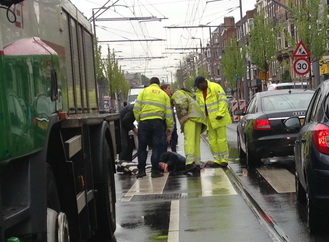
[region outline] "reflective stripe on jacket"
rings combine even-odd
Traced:
[[[171,105],[169,96],[161,89],[159,85],[155,84],[151,84],[151,85],[140,92],[136,100],[133,111],[136,121],[138,122],[149,119],[163,119],[166,121],[167,129],[172,130],[173,128],[173,117]]]
[[[182,117],[187,116],[188,116],[189,120],[194,122],[203,124],[202,128],[202,132],[205,131],[207,125],[207,121],[203,111],[201,109],[198,103],[193,99],[192,94],[183,90],[177,90],[171,97],[176,108],[176,112],[180,122]],[[182,127],[185,124],[181,123]]]
[[[208,84],[207,93],[206,99],[204,99],[203,91],[199,89],[196,90],[196,97],[199,104],[205,114],[205,108],[207,107],[209,122],[212,128],[214,129],[225,126],[232,123],[231,117],[228,109],[227,98],[225,93],[223,89],[219,84],[206,80]],[[218,120],[217,121],[216,117],[221,115],[222,119]]]

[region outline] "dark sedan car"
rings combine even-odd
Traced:
[[[293,149],[297,133],[297,130],[287,129],[283,124],[284,120],[293,116],[304,119],[306,110],[314,92],[313,90],[292,89],[290,90],[285,90],[267,91],[256,93],[252,98],[245,113],[237,113],[243,115],[239,122],[237,127],[238,147],[241,162],[244,159],[249,168],[259,166],[261,163],[261,158],[293,155]]]
[[[316,90],[306,113],[304,124],[301,124],[298,119],[292,117],[285,122],[285,125],[292,130],[300,129],[296,139],[294,153],[295,153],[296,181],[296,195],[299,202],[307,202],[307,220],[310,233],[325,229],[324,230],[328,231],[329,194],[329,79],[320,85]]]

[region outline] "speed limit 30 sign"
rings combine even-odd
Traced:
[[[306,58],[298,58],[294,61],[293,68],[294,66],[294,70],[297,74],[302,75],[307,74],[310,70],[310,61]]]

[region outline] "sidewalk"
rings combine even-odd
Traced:
[[[234,130],[238,129],[237,128],[238,122],[234,122],[232,123],[228,125],[227,124],[227,128]]]

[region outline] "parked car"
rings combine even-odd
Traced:
[[[268,87],[268,91],[273,90],[292,89],[307,89],[308,87],[307,83],[306,82],[300,83],[302,82],[286,82],[284,83],[270,84]]]
[[[297,133],[297,131],[292,129],[288,129],[284,127],[283,122],[288,118],[294,116],[302,119],[305,117],[305,113],[314,91],[312,90],[293,89],[289,90],[266,91],[257,93],[253,96],[247,108],[246,112],[239,111],[234,113],[237,115],[242,115],[237,126],[237,136],[239,155],[241,161],[245,160],[246,164],[249,168],[261,165],[261,158],[293,155],[293,148]]]
[[[307,211],[307,222],[310,232],[317,232],[323,229],[327,230],[328,226],[329,196],[329,79],[320,85],[315,91],[314,95],[307,110],[304,123],[300,123],[300,120],[294,117],[290,118],[285,121],[285,126],[291,130],[300,130],[297,135],[294,149],[296,173],[296,189],[297,201],[302,202],[306,201]]]
[[[136,100],[138,95],[145,87],[143,86],[139,87],[134,87],[129,90],[128,95],[127,102],[130,104],[134,104]]]

